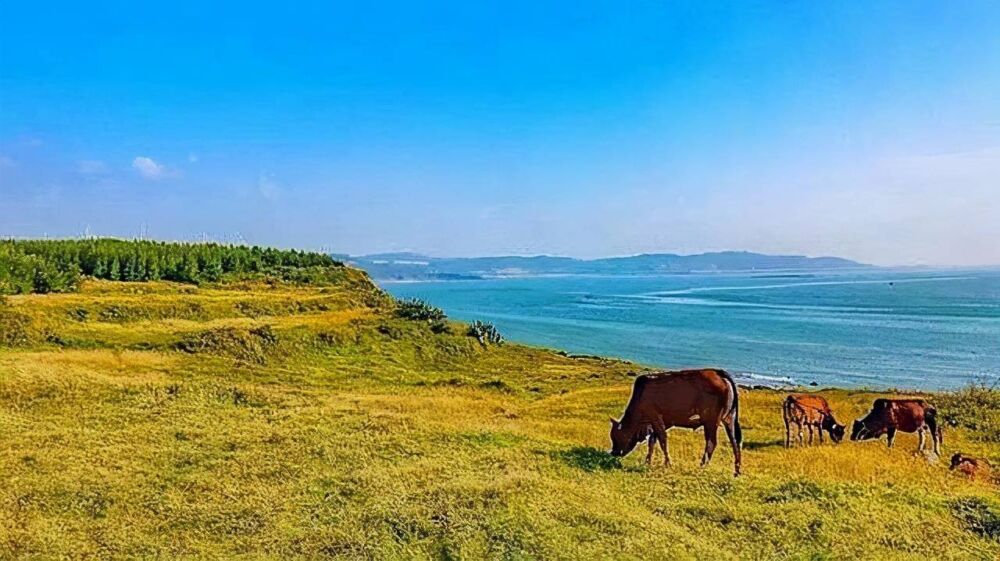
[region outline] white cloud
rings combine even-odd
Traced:
[[[132,161],[132,166],[139,174],[148,179],[155,180],[159,180],[167,175],[167,169],[164,165],[160,164],[148,157],[142,156],[138,156]]]
[[[109,167],[103,161],[95,160],[82,160],[77,162],[77,171],[82,175],[90,176],[99,175],[106,175],[109,171]]]
[[[259,175],[257,185],[259,194],[266,199],[272,200],[278,197],[281,191],[281,186],[274,178],[273,174],[262,172]]]

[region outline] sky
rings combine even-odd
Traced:
[[[840,256],[880,265],[997,265],[1000,256],[1000,2],[615,2],[227,3],[0,2],[0,237],[139,236],[175,240],[212,239],[357,254],[408,250],[440,256],[551,254],[590,257],[641,253],[734,250]]]

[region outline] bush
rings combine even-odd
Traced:
[[[502,345],[504,341],[503,337],[492,323],[484,322],[476,320],[469,327],[467,331],[467,335],[475,338],[484,346],[490,344]]]
[[[410,320],[432,322],[442,321],[446,319],[446,315],[441,309],[428,304],[418,299],[412,299],[399,302],[395,311],[395,315],[400,318]]]
[[[1000,389],[995,382],[991,384],[983,380],[956,391],[944,393],[934,400],[944,422],[953,427],[961,427],[969,429],[975,438],[989,442],[1000,443]]]
[[[0,294],[48,293],[53,292],[73,292],[79,287],[79,268],[73,262],[56,260],[51,256],[41,256],[23,252],[19,246],[10,246],[8,242],[0,242]]]

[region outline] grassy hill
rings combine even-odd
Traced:
[[[722,444],[708,469],[698,469],[702,434],[678,429],[670,434],[674,468],[645,467],[641,450],[621,462],[608,456],[608,416],[622,413],[636,365],[508,344],[481,343],[461,325],[405,313],[358,270],[344,268],[323,286],[253,279],[222,284],[83,280],[77,293],[9,295],[0,306],[0,558],[227,557],[413,559],[775,558],[798,559],[995,559],[1000,557],[1000,502],[993,482],[967,480],[947,471],[947,457],[935,462],[915,455],[916,436],[901,435],[892,451],[881,441],[784,450],[779,392],[749,389],[741,395],[745,441],[744,476],[734,480],[729,448]],[[956,424],[945,432],[944,454],[958,450],[1000,461],[994,393],[933,396],[946,415],[961,403],[981,410],[951,415]],[[824,391],[843,423],[863,413],[876,395],[870,392]]]

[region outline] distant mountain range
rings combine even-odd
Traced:
[[[436,258],[409,252],[376,254],[360,256],[332,255],[337,258],[365,270],[376,280],[454,280],[541,275],[582,274],[627,275],[754,271],[808,271],[838,269],[863,268],[871,266],[838,257],[812,257],[788,255],[770,255],[748,252],[726,251],[688,255],[666,254],[649,254],[588,260],[549,256],[515,256],[456,258]]]

